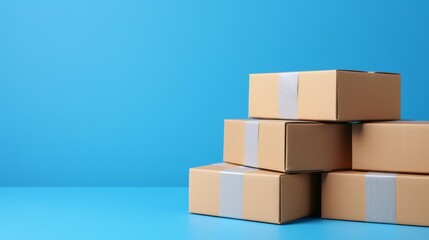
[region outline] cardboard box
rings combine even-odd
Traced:
[[[373,120],[395,120],[400,119],[400,90],[401,75],[392,73],[379,73],[344,70],[330,70],[326,71],[317,71],[282,73],[250,74],[249,93],[249,117],[258,118],[292,119],[326,121],[350,121]]]
[[[359,124],[354,124],[352,141],[353,149],[353,169],[360,170],[418,173],[429,173],[429,122],[396,121],[398,122],[379,122]]]
[[[273,223],[277,224],[284,223],[307,216],[320,210],[320,174],[303,174],[287,175],[276,172],[267,171],[224,163],[220,163],[191,169],[189,175],[189,212],[194,213],[233,218]]]
[[[324,174],[322,178],[322,218],[361,221],[386,223],[429,226],[429,175],[423,175],[400,174],[386,173],[373,173],[346,171],[348,172],[334,172]]]
[[[225,120],[224,125],[224,161],[231,163],[271,170],[290,173],[323,171],[351,169],[351,124],[341,123],[326,123],[299,121],[269,120]]]

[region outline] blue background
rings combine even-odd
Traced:
[[[367,239],[410,240],[422,239],[427,240],[429,235],[429,228],[423,227],[331,220],[312,218],[306,218],[283,225],[279,225],[191,214],[187,213],[187,188],[176,187],[172,188],[164,187],[157,188],[143,187],[43,187],[2,187],[0,191],[0,223],[2,227],[0,234],[1,239],[13,240],[17,239],[44,240],[118,239],[122,240],[171,239],[223,240],[228,239],[236,240],[263,239],[336,240],[363,240]]]
[[[428,103],[429,29],[429,3],[424,1],[175,1],[89,1],[85,0],[61,1],[0,1],[0,185],[9,186],[186,186],[189,167],[222,161],[223,119],[247,117],[248,74],[254,72],[268,72],[343,68],[365,70],[402,72],[402,117],[409,119],[429,119]]]

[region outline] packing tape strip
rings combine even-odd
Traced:
[[[396,175],[392,173],[372,173],[370,172],[366,174],[366,221],[373,222],[396,223]]]
[[[298,85],[299,77],[298,73],[292,73],[280,73],[278,85],[278,94],[279,98],[278,106],[279,118],[288,119],[298,119],[297,113],[298,103]]]
[[[249,172],[256,171],[256,169],[248,168],[240,166],[225,170],[220,172],[220,197],[219,216],[234,218],[243,218],[243,177],[245,173]]]
[[[259,121],[254,120],[250,120],[245,122],[245,137],[244,158],[244,165],[255,167],[259,167],[258,154],[258,150],[259,128]]]

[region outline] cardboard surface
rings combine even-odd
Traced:
[[[224,161],[226,162],[282,172],[306,172],[323,171],[351,169],[351,125],[339,123],[324,123],[300,121],[268,120],[257,120],[259,124],[259,131],[257,136],[253,135],[246,135],[246,124],[250,121],[254,122],[256,120],[225,120],[224,131]],[[246,141],[254,140],[254,138],[257,137],[257,163],[246,161]]]
[[[373,120],[395,120],[400,118],[400,93],[401,78],[400,74],[365,72],[342,70],[329,70],[327,71],[311,71],[298,73],[297,102],[297,119],[305,120],[328,121],[350,121]],[[249,83],[249,117],[258,118],[268,118],[281,119],[282,115],[279,106],[288,105],[283,103],[279,104],[279,100],[286,99],[279,95],[279,80],[283,73],[265,73],[263,74],[250,74]]]
[[[323,174],[322,181],[322,218],[363,221],[369,221],[368,218],[373,222],[378,222],[425,226],[429,226],[429,189],[429,175],[423,175],[401,174],[377,173],[378,174],[371,173],[352,171],[346,171],[342,172],[333,172]],[[373,178],[378,176],[381,180],[378,187],[378,191],[372,191],[368,184],[375,185],[367,180],[369,175]],[[392,185],[385,180],[388,175],[393,178],[394,194],[381,190]],[[377,221],[374,215],[382,219],[388,213],[394,217],[393,222],[381,220]],[[385,208],[384,205],[394,204],[392,208]],[[368,209],[375,204],[379,208]],[[397,197],[391,200],[391,196]],[[368,198],[368,194],[373,195]]]
[[[352,144],[353,150],[353,169],[359,170],[418,173],[429,174],[429,148],[427,143],[429,143],[429,122],[395,121],[390,122],[380,122],[357,124],[353,124]]]
[[[236,218],[248,220],[266,222],[279,224],[287,222],[316,213],[317,215],[320,204],[320,175],[315,173],[311,174],[300,174],[286,175],[281,173],[256,169],[225,163],[217,164],[199,167],[190,169],[189,176],[189,211],[193,213]],[[222,214],[226,209],[230,212],[234,212],[234,216]],[[230,191],[232,186],[240,186],[234,191]],[[228,180],[222,182],[222,178]]]

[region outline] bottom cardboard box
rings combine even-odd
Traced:
[[[322,178],[322,218],[387,223],[425,226],[429,226],[429,175],[419,175],[369,172],[345,171],[343,172],[333,172],[324,174]]]
[[[225,163],[219,163],[190,169],[189,176],[189,212],[194,213],[257,221],[281,224],[316,213],[320,210],[320,175],[316,173],[308,174],[287,174],[252,168]]]

